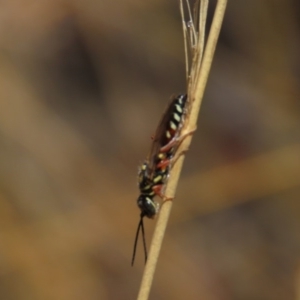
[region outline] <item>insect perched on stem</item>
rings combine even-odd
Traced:
[[[145,216],[153,219],[159,210],[159,204],[153,200],[156,195],[160,196],[164,200],[168,200],[163,194],[163,188],[168,178],[170,169],[176,160],[174,156],[178,147],[184,138],[190,133],[182,135],[181,131],[186,118],[188,107],[188,100],[187,95],[181,95],[174,97],[168,106],[158,126],[155,134],[153,138],[152,146],[149,155],[142,165],[139,172],[139,183],[140,195],[137,201],[138,206],[141,210],[140,219],[137,230],[135,240],[132,261],[132,266],[135,258],[137,244],[140,230],[141,229],[145,256],[145,262],[147,259],[147,252],[143,219]]]

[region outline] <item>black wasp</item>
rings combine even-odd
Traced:
[[[170,169],[172,165],[172,160],[181,141],[182,141],[181,130],[185,121],[187,113],[188,100],[187,95],[181,95],[173,98],[167,108],[161,119],[154,136],[151,148],[147,158],[142,165],[139,172],[139,183],[140,195],[137,201],[138,206],[141,210],[140,219],[137,230],[136,235],[132,260],[132,265],[133,265],[135,257],[138,238],[140,229],[142,231],[142,235],[145,255],[145,262],[147,259],[147,252],[144,229],[143,219],[145,216],[153,219],[159,210],[159,204],[152,199],[157,195],[164,199],[164,195],[162,194],[162,190],[168,178]]]

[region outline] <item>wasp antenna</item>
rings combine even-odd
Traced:
[[[145,236],[144,225],[143,220],[143,216],[141,216],[141,220],[140,221],[142,234],[143,244],[144,249],[145,263],[146,265],[147,259],[147,249]]]
[[[139,235],[140,229],[142,233],[143,244],[145,257],[145,264],[147,260],[147,249],[146,245],[145,234],[143,220],[144,215],[142,213],[141,216],[138,226],[137,230],[134,244],[133,253],[132,259],[131,266],[133,266],[135,258],[137,245]]]

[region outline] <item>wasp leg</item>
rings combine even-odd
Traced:
[[[164,159],[160,161],[157,165],[157,168],[164,169],[171,164],[172,158],[168,159]]]
[[[162,184],[158,184],[160,185],[156,185],[152,187],[152,189],[156,195],[157,195],[162,198],[163,198],[162,192],[163,186]]]
[[[162,159],[157,165],[158,168],[165,168],[169,166],[170,165],[174,165],[180,156],[184,154],[189,150],[187,148],[186,150],[182,150],[179,154],[173,156],[175,157],[165,158],[167,159]],[[170,143],[174,143],[178,142],[178,147],[182,141],[188,136],[192,134],[196,131],[196,128],[184,134],[180,137],[176,138],[173,139],[176,140],[172,142],[172,141],[160,149],[161,152],[167,151],[171,148],[168,148],[171,146]],[[165,147],[168,147],[166,150]]]
[[[179,146],[184,140],[187,137],[191,135],[196,131],[197,127],[195,127],[195,128],[181,135],[182,136],[172,138],[172,139],[169,143],[164,146],[160,148],[160,152],[167,152],[172,148],[175,146]]]
[[[152,189],[155,193],[157,195],[164,201],[172,201],[173,199],[174,198],[170,197],[165,196],[162,192],[162,188],[163,190],[164,185],[160,184],[161,185],[156,185],[152,187]]]

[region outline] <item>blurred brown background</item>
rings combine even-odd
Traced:
[[[139,217],[137,205],[137,168],[147,154],[155,127],[170,96],[185,91],[183,42],[177,1],[98,0],[72,1],[45,0],[35,1],[8,0],[0,2],[0,277],[0,300],[54,300],[135,299],[144,267],[142,247],[139,243],[135,266],[130,266],[134,236]],[[298,1],[230,0],[194,139],[186,161],[161,255],[150,299],[265,300],[300,299],[300,107],[299,103],[300,87],[300,5]],[[147,241],[149,245],[155,221],[146,220]]]

